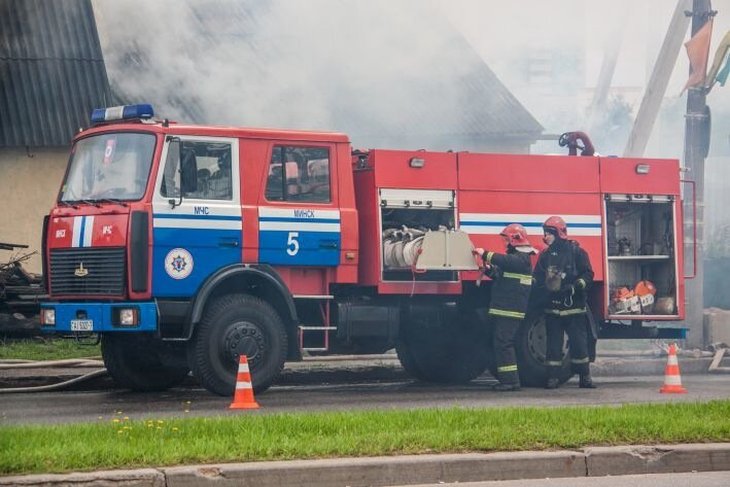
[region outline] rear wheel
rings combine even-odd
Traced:
[[[422,381],[442,383],[465,383],[481,375],[487,367],[491,351],[484,328],[478,320],[456,320],[447,324],[435,314],[429,319],[411,319],[403,325],[401,337],[396,346],[397,355],[404,369],[413,377]]]
[[[538,387],[543,387],[547,382],[546,349],[546,332],[544,316],[527,317],[518,328],[515,338],[515,348],[521,384],[525,386]],[[560,383],[566,382],[572,375],[566,340],[563,349],[563,355],[562,364],[558,376]]]
[[[223,296],[212,302],[205,312],[188,349],[188,360],[193,374],[208,391],[221,395],[231,395],[235,388],[240,355],[246,355],[255,392],[261,392],[267,389],[278,377],[283,367],[287,354],[287,338],[285,328],[280,317],[270,305],[257,297],[241,294]]]
[[[151,336],[147,335],[120,333],[106,333],[101,337],[101,349],[105,367],[115,383],[121,387],[139,391],[161,391],[179,384],[187,377],[189,370],[187,366],[181,365],[170,365],[162,358],[166,355],[170,356],[176,353],[184,355],[184,350],[177,350],[174,344],[166,344]]]

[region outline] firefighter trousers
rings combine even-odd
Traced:
[[[589,374],[588,335],[588,331],[585,314],[578,314],[563,316],[545,314],[547,342],[546,359],[549,377],[557,377],[562,364],[562,356],[564,340],[564,333],[567,333],[569,340],[569,349],[572,371],[581,375]]]
[[[492,315],[492,320],[494,327],[494,349],[497,366],[497,378],[501,384],[519,384],[519,379],[514,342],[516,332],[522,320],[513,318]]]

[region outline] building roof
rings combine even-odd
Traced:
[[[0,0],[0,147],[34,147],[67,145],[78,128],[88,126],[90,112],[95,107],[108,106],[110,98],[110,91],[90,0]]]

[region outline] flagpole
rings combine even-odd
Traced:
[[[685,322],[688,329],[687,347],[704,347],[703,319],[704,237],[704,165],[709,147],[710,113],[706,103],[706,90],[703,82],[696,85],[688,88],[685,128],[684,163],[688,178],[695,182],[695,195],[685,193],[684,206],[684,233],[685,249],[684,258],[686,273],[691,275],[692,262],[695,262],[695,278],[685,282],[685,293],[686,305]],[[693,0],[693,10],[684,14],[692,17],[691,31],[693,38],[715,13],[711,9],[710,0]],[[692,220],[693,210],[692,196],[696,197],[696,221]],[[693,242],[693,235],[696,235],[696,242]],[[696,261],[693,254],[696,250]],[[696,224],[696,233],[693,231]]]

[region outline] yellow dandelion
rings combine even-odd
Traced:
[[[119,423],[120,421],[120,419],[116,418],[115,417],[112,421],[115,423]]]

